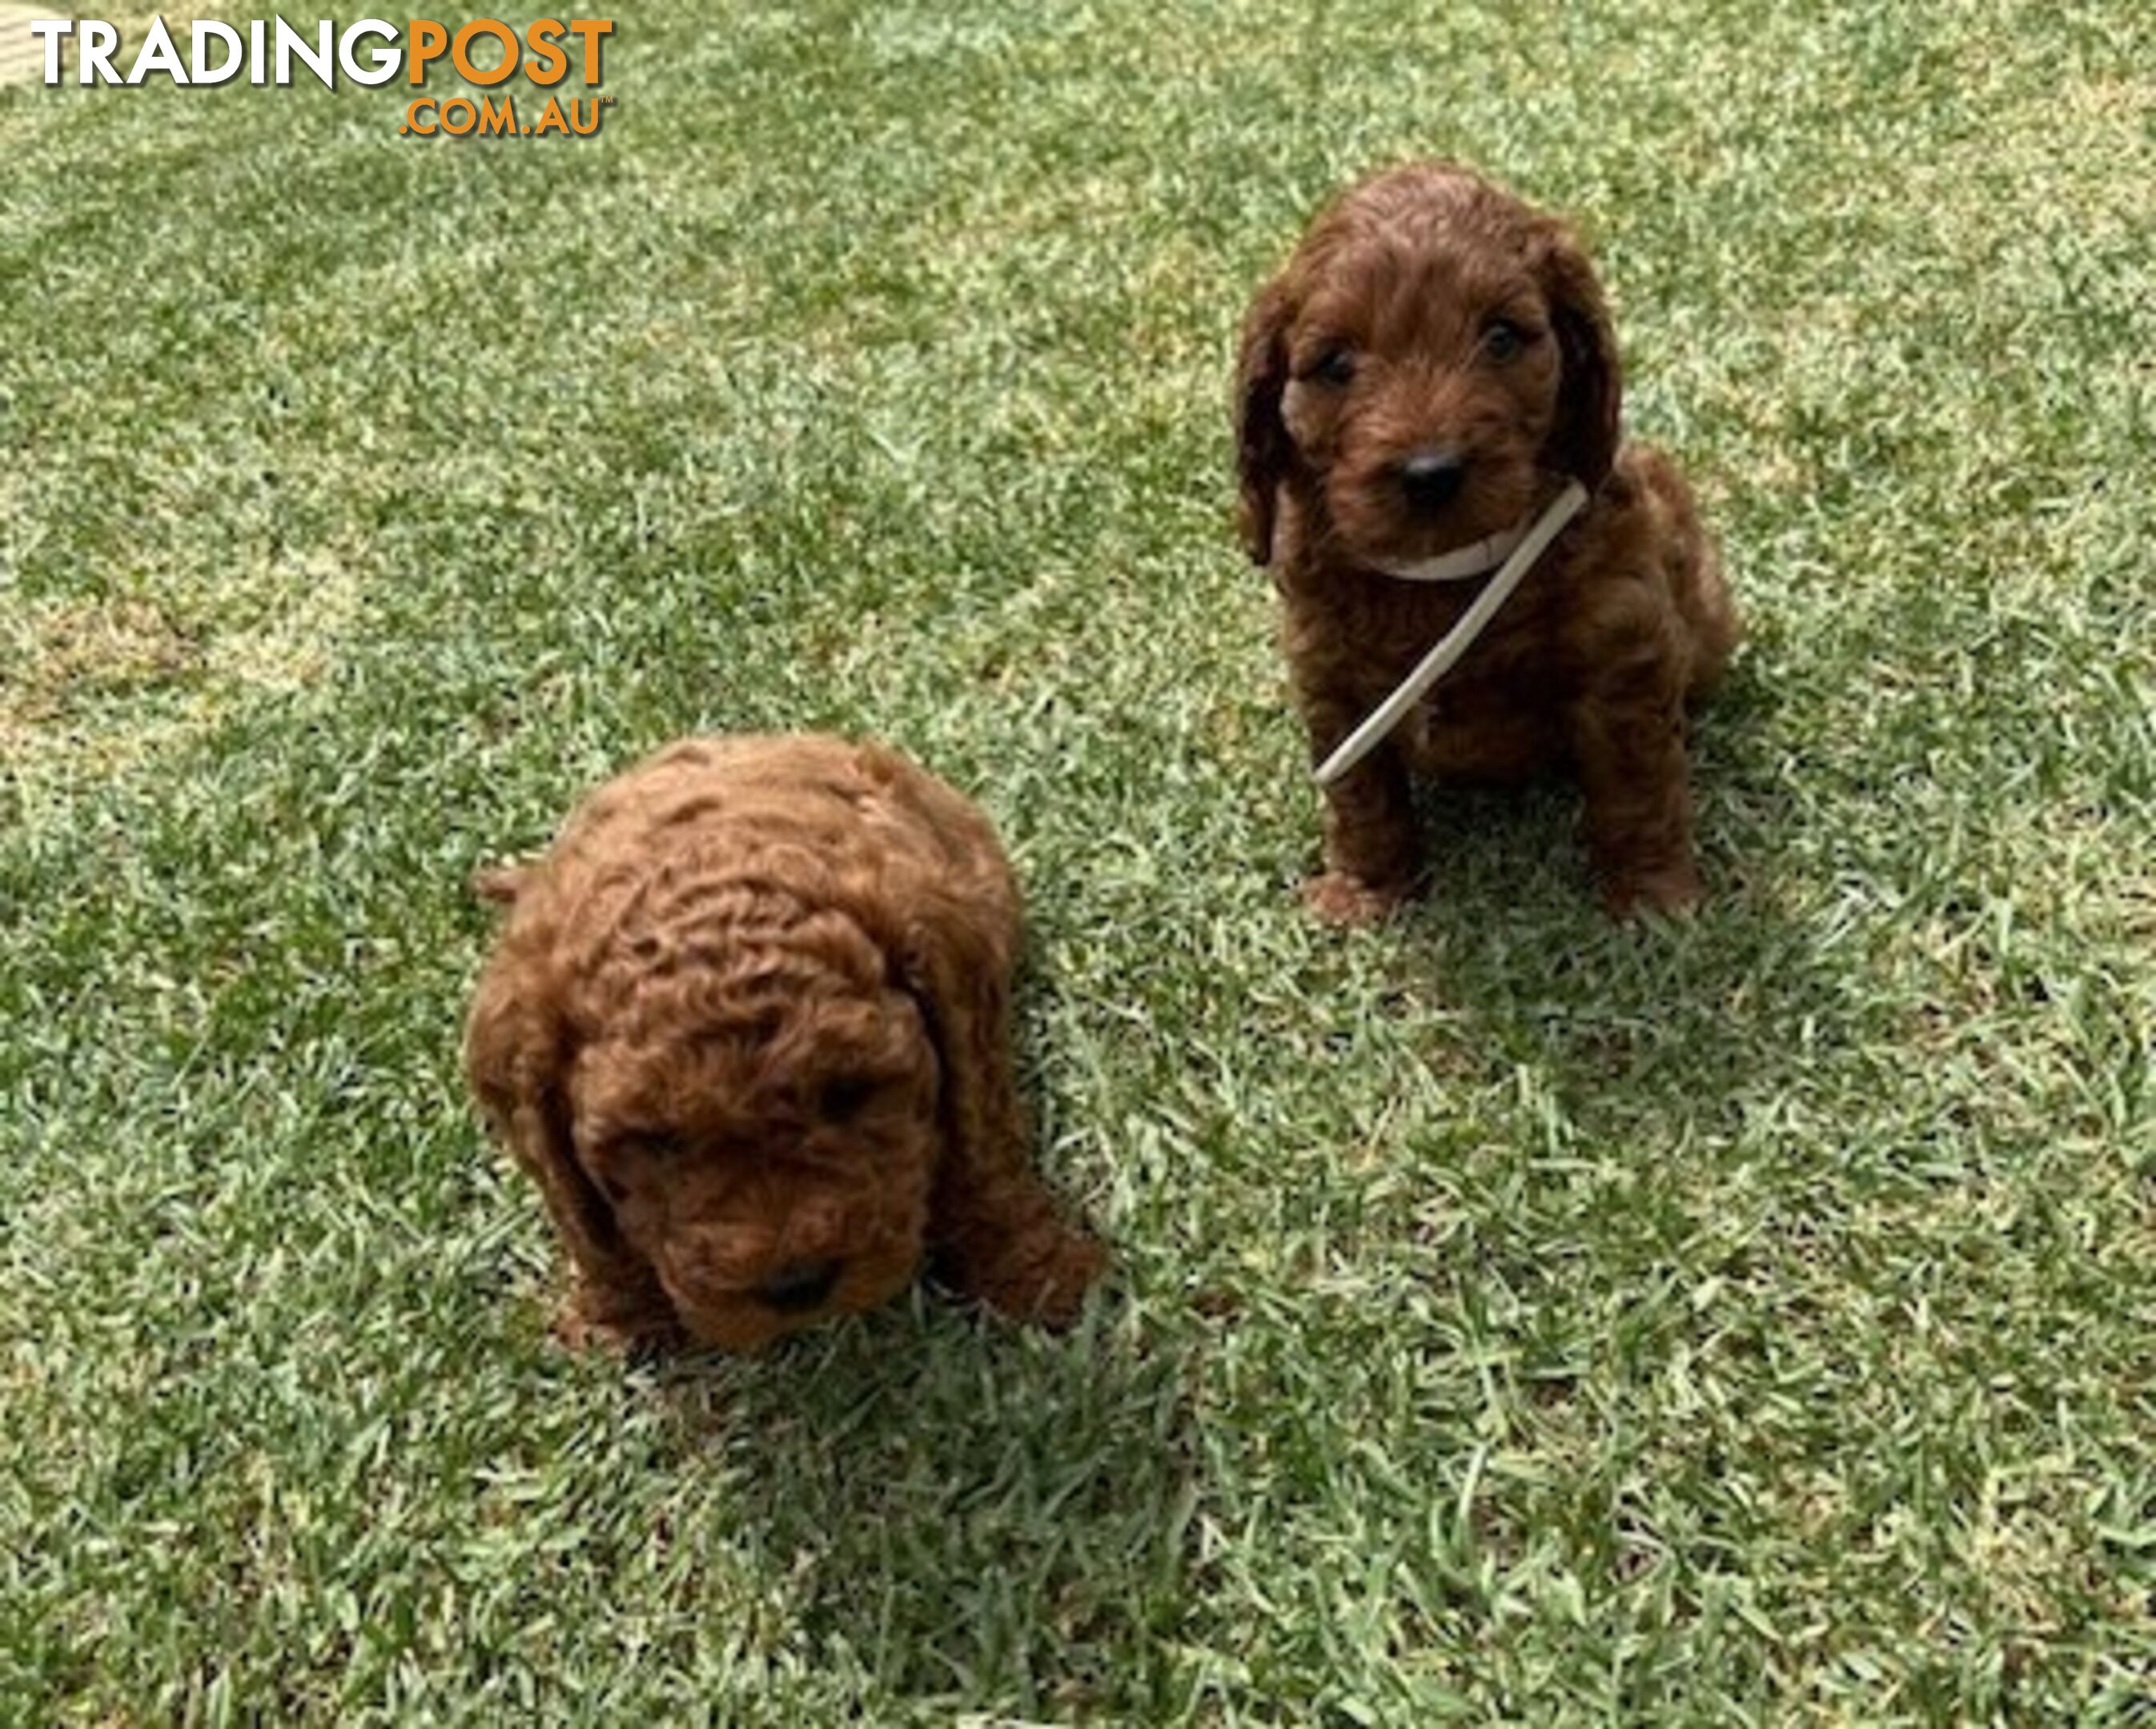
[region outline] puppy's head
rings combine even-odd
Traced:
[[[940,1065],[922,1005],[875,940],[843,911],[802,901],[767,883],[670,868],[653,879],[619,878],[579,903],[558,936],[504,979],[495,1031],[484,982],[471,1034],[473,1072],[522,1074],[507,1105],[490,1110],[547,1191],[551,1210],[578,1261],[648,1265],[690,1334],[717,1348],[748,1352],[829,1316],[880,1305],[910,1283],[922,1256],[931,1184],[942,1142],[937,1117]],[[489,1039],[525,1047],[490,1065]]]
[[[1296,479],[1319,516],[1310,526],[1337,553],[1360,562],[1394,562],[1423,558],[1513,526],[1537,504],[1553,475],[1578,479],[1591,490],[1607,475],[1619,440],[1619,366],[1605,305],[1590,265],[1568,229],[1466,170],[1442,164],[1416,164],[1388,172],[1347,192],[1316,220],[1282,274],[1261,290],[1245,321],[1235,403],[1242,532],[1254,561],[1269,562],[1280,487]]]

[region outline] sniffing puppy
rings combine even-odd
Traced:
[[[1100,1244],[1071,1224],[1029,1164],[1025,1117],[1014,1085],[1008,1012],[1020,931],[1018,886],[988,823],[957,793],[886,749],[818,736],[693,739],[664,750],[591,795],[537,863],[482,878],[481,890],[511,909],[478,985],[466,1034],[467,1075],[490,1127],[540,1185],[575,1275],[566,1335],[635,1342],[696,1342],[746,1352],[832,1315],[875,1306],[907,1286],[925,1260],[955,1288],[1017,1318],[1066,1323],[1106,1260]]]
[[[1620,365],[1602,294],[1588,260],[1567,228],[1462,167],[1434,162],[1396,167],[1348,190],[1315,220],[1284,270],[1259,291],[1244,325],[1235,392],[1240,531],[1251,558],[1270,567],[1283,602],[1282,640],[1317,762],[1326,763],[1467,612],[1509,543],[1577,480],[1586,503],[1532,566],[1463,656],[1394,729],[1327,787],[1323,873],[1305,886],[1307,904],[1328,921],[1355,923],[1383,916],[1414,891],[1420,863],[1409,775],[1510,782],[1560,766],[1582,783],[1591,858],[1610,911],[1685,909],[1699,900],[1686,746],[1686,705],[1715,685],[1740,633],[1716,554],[1680,471],[1660,451],[1620,440]]]

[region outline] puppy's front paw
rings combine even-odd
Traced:
[[[665,1351],[683,1344],[686,1337],[672,1307],[663,1296],[644,1293],[625,1294],[580,1281],[560,1305],[552,1328],[555,1337],[568,1349],[578,1352],[599,1351],[628,1357]]]
[[[1612,917],[1624,921],[1648,914],[1673,918],[1690,916],[1705,899],[1705,890],[1695,866],[1687,861],[1654,871],[1614,875],[1606,881],[1601,899]]]
[[[1088,1235],[1075,1230],[1065,1232],[1049,1259],[1038,1270],[1020,1304],[1009,1310],[1050,1327],[1066,1327],[1076,1319],[1086,1293],[1106,1270],[1110,1259],[1103,1244]]]
[[[1016,1244],[993,1265],[979,1270],[969,1282],[973,1294],[1009,1318],[1060,1329],[1075,1321],[1086,1291],[1105,1270],[1109,1259],[1105,1245],[1084,1232],[1059,1225],[1051,1231]]]
[[[1305,882],[1300,892],[1305,906],[1321,921],[1333,926],[1345,928],[1363,926],[1378,922],[1394,914],[1411,898],[1408,884],[1375,885],[1349,873],[1330,870]]]

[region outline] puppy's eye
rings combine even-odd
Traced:
[[[663,1131],[651,1131],[624,1135],[614,1144],[617,1152],[660,1162],[669,1162],[679,1158],[685,1149],[680,1136]]]
[[[1352,349],[1343,346],[1337,346],[1325,351],[1304,374],[1306,379],[1333,387],[1342,387],[1353,382],[1357,368],[1356,357]]]
[[[1511,320],[1501,317],[1491,321],[1485,328],[1481,339],[1481,349],[1485,357],[1495,363],[1502,364],[1516,357],[1532,340],[1531,333]]]
[[[875,1082],[862,1075],[841,1075],[825,1080],[817,1091],[816,1113],[827,1122],[844,1123],[857,1116],[875,1091]]]

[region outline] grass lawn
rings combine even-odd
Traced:
[[[670,1],[618,18],[597,140],[404,139],[402,89],[0,90],[0,1722],[2147,1723],[2156,1720],[2156,11],[2087,0],[1835,8],[1661,0],[1630,8],[1028,3],[705,7]],[[1116,1285],[1075,1337],[1021,1335],[927,1295],[761,1359],[629,1369],[549,1342],[555,1254],[534,1195],[482,1142],[460,1092],[456,1035],[489,923],[465,887],[475,861],[536,846],[583,788],[685,731],[810,726],[880,733],[982,799],[1013,845],[1034,916],[1022,1029],[1047,1167],[1117,1245]],[[1686,928],[1614,929],[1594,909],[1566,793],[1440,801],[1434,897],[1394,929],[1335,936],[1297,908],[1317,824],[1262,580],[1229,534],[1226,368],[1243,299],[1328,189],[1361,168],[1426,151],[1464,155],[1584,222],[1620,315],[1632,427],[1682,454],[1721,531],[1753,633],[1697,752],[1709,911]]]

